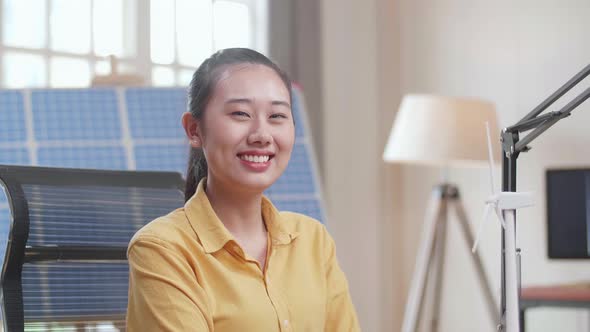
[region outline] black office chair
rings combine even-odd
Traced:
[[[165,172],[112,171],[0,165],[0,187],[4,187],[8,201],[9,212],[0,210],[0,224],[1,299],[4,330],[10,331],[62,329],[66,327],[81,329],[93,324],[108,323],[124,331],[128,289],[128,269],[126,254],[128,242],[136,231],[148,222],[183,205],[183,193],[184,181],[179,173]]]

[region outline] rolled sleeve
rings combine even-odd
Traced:
[[[129,286],[127,320],[127,331],[213,331],[212,321],[208,314],[207,297],[203,289],[198,283],[193,270],[184,257],[156,238],[135,240],[130,246],[128,251],[129,269]]]

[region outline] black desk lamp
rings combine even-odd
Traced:
[[[516,162],[520,153],[530,150],[529,143],[561,119],[569,116],[572,111],[590,97],[590,87],[585,90],[560,110],[541,115],[542,112],[590,74],[590,65],[588,65],[518,122],[514,125],[503,129],[501,135],[502,151],[502,192],[516,192]],[[523,317],[519,316],[519,287],[507,287],[507,283],[506,246],[507,242],[515,243],[515,239],[507,239],[507,234],[502,228],[501,273],[501,309],[502,319],[498,327],[498,331],[515,332],[523,331]],[[516,210],[505,210],[503,214],[506,223],[511,223],[514,230],[516,225]],[[516,261],[519,266],[515,269],[508,267],[511,273],[518,273],[517,280],[520,281],[520,249],[516,249],[516,253],[509,253],[509,255],[516,255]],[[520,133],[532,131],[525,136],[520,139]]]

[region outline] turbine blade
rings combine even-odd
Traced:
[[[491,208],[490,204],[486,204],[482,218],[482,220],[479,225],[477,233],[472,249],[471,248],[472,253],[475,253],[482,233],[484,228],[485,223],[486,223],[489,216],[490,211],[491,212],[490,208]]]
[[[494,161],[492,149],[491,138],[489,123],[490,122],[485,121],[487,138],[488,152],[488,157],[490,177],[491,186],[491,190],[492,194],[496,194],[495,188],[494,169],[493,164],[494,166]]]
[[[498,218],[501,223],[502,226],[505,230],[506,224],[504,218],[501,211],[497,206],[495,209],[496,214]]]

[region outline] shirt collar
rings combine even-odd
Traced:
[[[212,253],[217,251],[224,247],[227,242],[232,241],[236,242],[234,237],[223,224],[215,213],[205,192],[205,187],[206,179],[204,178],[199,183],[195,193],[185,204],[184,209],[188,219],[193,229],[201,241],[205,252]],[[262,214],[273,245],[285,245],[289,244],[297,237],[298,233],[287,229],[285,224],[282,220],[280,212],[277,210],[269,199],[263,196],[261,206]]]

